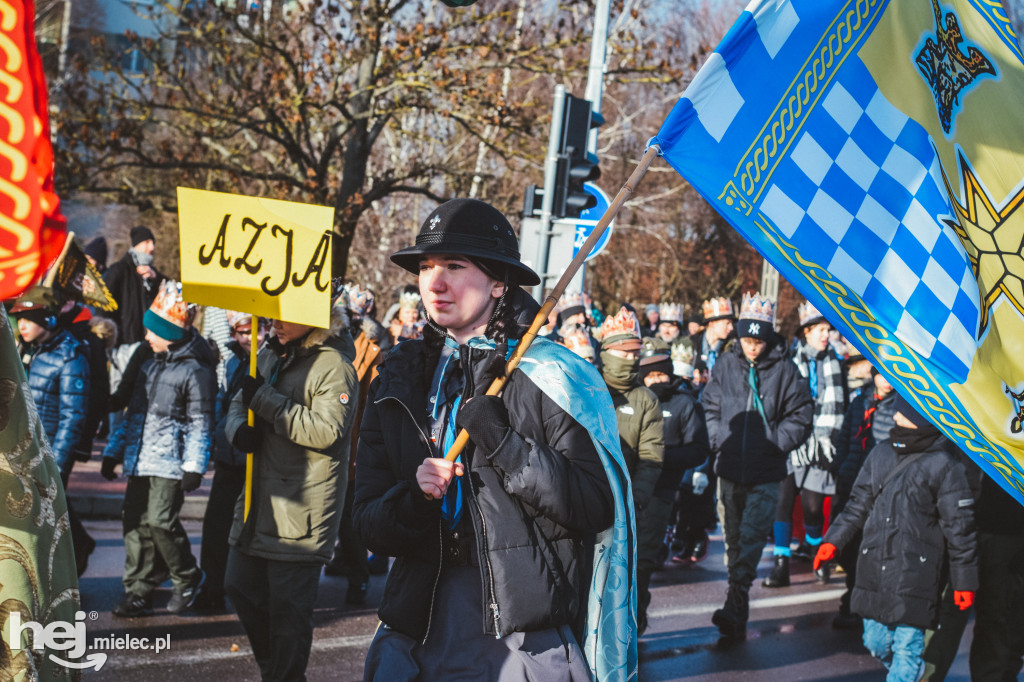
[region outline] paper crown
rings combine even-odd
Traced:
[[[671,349],[671,358],[673,366],[673,374],[689,379],[693,377],[694,369],[693,363],[695,354],[693,344],[689,339],[686,339],[673,345]]]
[[[626,307],[622,307],[616,315],[606,318],[600,328],[599,333],[603,348],[639,349],[641,337],[640,324],[635,314]]]
[[[591,300],[589,296],[583,293],[569,293],[560,297],[556,306],[556,310],[565,318],[581,313],[586,313],[590,306]]]
[[[664,303],[659,306],[659,318],[661,322],[676,322],[682,325],[684,308],[681,303]]]
[[[418,308],[422,297],[416,292],[403,292],[399,298],[399,309],[414,309]]]
[[[824,316],[808,301],[806,301],[798,306],[798,311],[799,323],[801,327],[817,323],[825,320]]]
[[[718,297],[703,301],[702,308],[703,316],[706,323],[717,319],[730,318],[735,318],[732,301],[724,297]]]
[[[164,280],[161,284],[154,300],[144,317],[145,326],[163,338],[174,340],[182,337],[184,331],[191,326],[196,314],[197,309],[194,304],[190,304],[183,300],[181,290],[181,284],[173,280]]]
[[[372,309],[374,301],[374,294],[368,289],[364,289],[356,284],[350,284],[345,286],[344,290],[348,309],[357,316],[362,317],[366,317]]]
[[[252,319],[252,315],[246,312],[232,311],[225,311],[228,324],[230,329],[234,330],[238,326],[246,323],[251,324]]]
[[[581,325],[573,324],[563,326],[559,333],[562,339],[562,344],[564,345],[577,355],[589,360],[595,357],[594,349],[590,341],[590,337],[585,327]]]
[[[775,303],[771,299],[763,298],[757,293],[744,293],[742,297],[739,319],[746,319],[769,323],[770,326],[773,323],[775,311]]]

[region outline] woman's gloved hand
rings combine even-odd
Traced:
[[[709,485],[709,480],[707,474],[699,471],[695,471],[692,478],[692,485],[693,493],[698,496],[702,495]]]
[[[485,456],[491,456],[507,435],[511,428],[508,412],[501,397],[481,395],[471,399],[460,407],[456,419],[456,426],[467,431],[471,439]]]

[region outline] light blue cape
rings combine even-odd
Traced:
[[[636,608],[636,543],[634,509],[629,474],[622,455],[614,406],[603,379],[596,368],[561,345],[542,338],[536,338],[517,367],[564,411],[572,416],[590,435],[603,463],[614,499],[615,515],[614,525],[596,535],[592,582],[589,597],[585,640],[582,647],[594,679],[604,681],[638,679]],[[468,345],[494,347],[494,343],[479,337],[470,341]]]

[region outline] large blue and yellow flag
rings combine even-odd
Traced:
[[[1024,58],[999,0],[763,0],[751,3],[685,91],[651,144],[850,340],[863,351],[912,402],[1023,503],[1024,494]]]

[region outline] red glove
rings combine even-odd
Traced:
[[[823,542],[819,547],[813,562],[813,569],[817,571],[822,563],[830,561],[835,558],[837,551],[836,546],[830,543]]]
[[[962,611],[968,609],[973,605],[975,596],[973,591],[954,591],[954,602]]]

